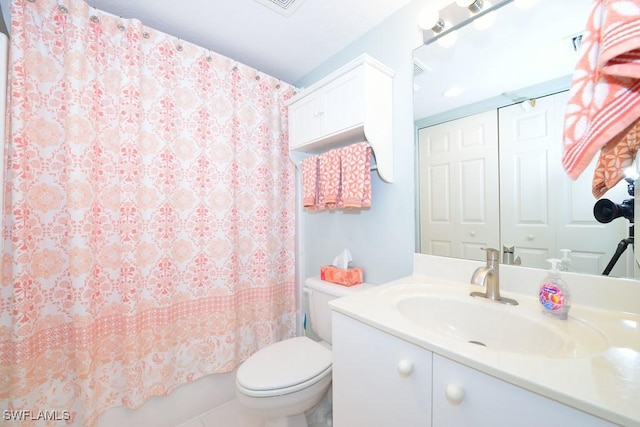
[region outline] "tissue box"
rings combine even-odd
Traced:
[[[340,268],[330,265],[320,267],[320,276],[322,280],[346,286],[351,286],[359,284],[363,282],[364,273],[362,268],[356,267],[345,269]]]

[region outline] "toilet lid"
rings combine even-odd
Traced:
[[[260,350],[246,360],[239,368],[236,377],[237,383],[244,388],[250,390],[262,391],[286,388],[302,383],[325,372],[332,364],[332,352],[320,344],[306,337],[295,337],[268,346]]]

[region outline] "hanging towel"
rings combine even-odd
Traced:
[[[319,158],[319,208],[328,208],[332,209],[340,206],[341,198],[341,149],[333,149],[320,155]]]
[[[362,208],[371,206],[371,187],[370,164],[371,148],[367,142],[362,142],[342,148],[342,206],[345,208]]]
[[[303,206],[309,208],[316,207],[318,200],[318,163],[319,159],[317,155],[304,158],[301,162],[302,183],[303,191]]]
[[[617,183],[625,177],[624,169],[632,165],[637,153],[640,148],[640,120],[631,129],[618,143],[605,146],[602,150],[594,174],[592,188],[592,192],[595,198],[600,198],[610,189],[614,187]]]
[[[625,134],[640,116],[640,0],[595,0],[582,40],[581,53],[573,77],[569,101],[566,109],[564,134],[565,150],[562,163],[566,171],[572,179],[576,179],[585,169],[598,151],[609,143],[616,144],[624,139]]]

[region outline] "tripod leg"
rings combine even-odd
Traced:
[[[609,275],[609,274],[613,268],[620,257],[627,248],[628,244],[630,243],[630,239],[622,239],[618,244],[616,251],[612,257],[610,261],[601,275]]]

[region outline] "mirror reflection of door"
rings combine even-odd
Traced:
[[[527,101],[499,109],[500,161],[500,199],[509,203],[501,203],[502,242],[514,245],[525,266],[541,268],[548,268],[547,258],[561,258],[561,249],[571,249],[572,270],[583,273],[601,274],[613,255],[621,239],[627,237],[629,224],[623,217],[606,224],[599,223],[594,217],[593,209],[596,199],[591,196],[591,184],[597,158],[593,160],[588,169],[575,181],[568,178],[561,165],[563,149],[562,138],[565,107],[568,99],[568,91],[557,94],[536,99],[534,106]],[[604,196],[618,203],[629,197],[624,180]],[[634,276],[628,271],[630,248],[629,253],[619,259],[611,273],[612,276]]]
[[[497,116],[494,110],[426,128],[420,129],[418,146],[419,164],[420,218],[421,252],[430,254],[480,260],[487,259],[482,247],[499,247],[498,153]]]
[[[502,244],[513,245],[524,266],[547,269],[547,258],[561,258],[560,249],[571,249],[572,271],[594,274],[601,274],[614,253],[620,240],[627,237],[629,224],[623,217],[605,225],[597,222],[592,214],[596,199],[591,196],[591,182],[596,159],[577,181],[573,181],[563,172],[560,162],[562,154],[562,128],[567,92],[536,99],[535,104],[525,102],[421,129],[418,133],[420,252],[430,254],[484,260],[486,254],[479,248],[486,247],[500,248]],[[610,275],[633,277],[630,248],[618,261]],[[624,180],[604,196],[617,203],[629,198]]]

